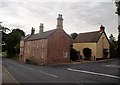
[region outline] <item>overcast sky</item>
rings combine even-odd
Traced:
[[[63,29],[69,34],[74,33],[72,32],[80,33],[84,32],[95,31],[99,30],[99,28],[101,24],[106,27],[106,32],[108,36],[111,34],[113,34],[116,38],[118,34],[117,26],[118,24],[118,17],[116,13],[115,15],[116,8],[113,0],[100,0],[102,1],[94,0],[65,0],[57,0],[57,2],[54,0],[46,0],[42,1],[38,0],[0,0],[0,21],[1,21],[3,26],[9,27],[10,29],[19,28],[25,31],[26,34],[30,34],[31,32],[31,27],[33,27],[35,28],[35,32],[38,33],[39,31],[39,27],[40,23],[44,23],[44,29],[45,31],[53,29],[57,28],[56,27],[56,19],[59,13],[63,15],[64,22]]]

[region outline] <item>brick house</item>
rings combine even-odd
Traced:
[[[43,64],[60,63],[69,62],[70,60],[70,45],[72,44],[71,39],[67,33],[63,30],[63,19],[61,14],[59,14],[57,20],[57,22],[56,29],[51,30],[47,31],[44,32],[44,27],[42,23],[40,24],[39,29],[39,33],[35,34],[34,33],[35,29],[33,27],[31,31],[31,32],[32,33],[26,36],[22,39],[21,38],[20,45],[20,55],[19,60],[22,62],[26,62],[26,60],[28,60],[36,63],[37,64]]]
[[[73,46],[77,51],[80,51],[80,56],[81,54],[83,58],[84,56],[83,49],[87,48],[91,49],[92,53],[91,51],[91,55],[90,60],[93,60],[106,58],[110,58],[110,53],[109,55],[110,51],[110,43],[105,31],[105,27],[101,25],[100,28],[100,30],[98,31],[89,32],[85,33],[79,33],[77,37],[76,37],[74,41]]]

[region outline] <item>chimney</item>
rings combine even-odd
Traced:
[[[61,14],[58,14],[57,23],[57,28],[61,28],[62,30],[63,26],[63,19]]]
[[[105,30],[105,28],[102,24],[100,27],[100,32],[104,32]]]
[[[35,30],[32,26],[31,33],[31,35],[34,34]]]
[[[40,23],[39,30],[39,32],[40,34],[44,32],[44,28],[43,23]]]

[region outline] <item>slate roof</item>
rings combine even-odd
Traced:
[[[24,41],[32,35],[29,34],[27,35],[26,36],[21,38],[21,41]]]
[[[74,42],[77,43],[91,42],[97,42],[102,33],[99,32],[101,31],[96,31],[92,32],[83,33],[77,34],[79,35],[75,38]]]
[[[57,29],[52,29],[54,30],[51,30],[44,32],[40,34],[39,33],[35,34],[33,34],[27,39],[25,40],[28,41],[33,40],[44,39],[48,38],[51,34],[55,32]]]

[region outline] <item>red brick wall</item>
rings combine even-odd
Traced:
[[[41,64],[45,63],[43,64],[56,63],[61,63],[70,61],[70,45],[72,44],[70,39],[65,32],[61,29],[57,29],[52,35],[47,38],[49,39],[45,39],[30,41],[26,41],[25,44],[24,49],[24,53],[23,58],[24,56],[24,60],[27,59],[31,60],[37,63],[37,64]],[[64,58],[63,53],[64,51],[68,51],[68,55],[67,58]]]
[[[66,33],[65,35],[65,31],[64,33],[63,29],[57,29],[48,39],[48,54],[47,63],[61,63],[65,62],[70,61],[70,45],[72,44],[70,39]],[[63,51],[66,51],[64,50],[68,51],[68,57],[66,58],[64,58],[63,53]]]
[[[47,57],[46,59],[47,55],[47,39],[43,39],[41,40],[27,41],[25,43],[24,53],[23,57],[26,59],[33,61],[38,64],[45,63],[47,60],[46,61]],[[42,51],[44,54],[43,59],[42,56]]]

